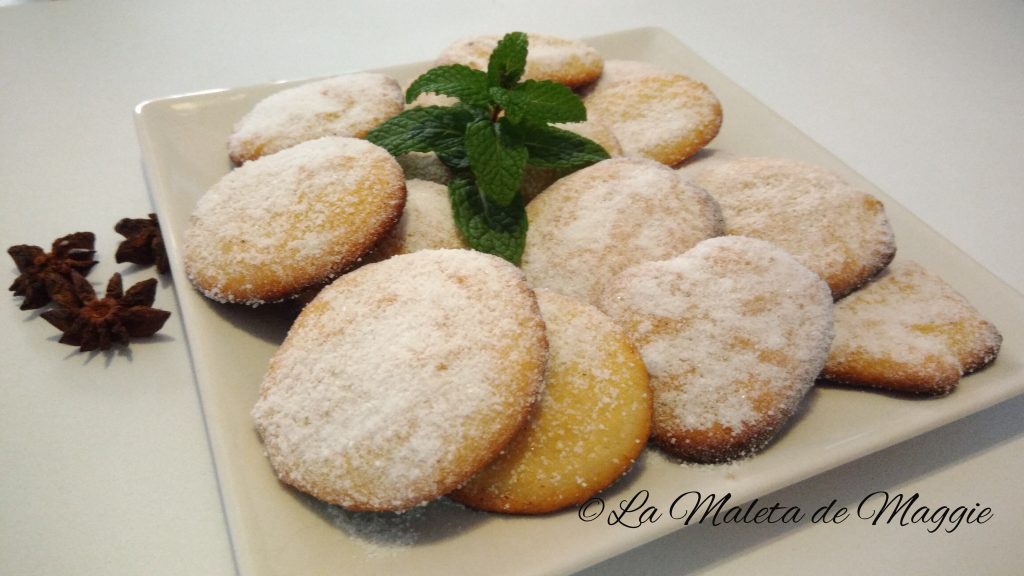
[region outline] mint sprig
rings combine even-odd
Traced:
[[[486,107],[490,103],[489,84],[486,76],[466,66],[457,64],[433,68],[414,80],[407,90],[406,95],[406,102],[410,103],[418,96],[423,93],[432,92],[453,97],[469,105]]]
[[[478,188],[485,198],[501,206],[507,206],[515,197],[519,196],[518,191],[528,160],[528,149],[513,138],[505,126],[509,123],[503,118],[494,123],[487,119],[474,121],[466,127],[465,144],[471,170]]]
[[[519,32],[513,32],[507,34],[498,42],[489,59],[486,75],[490,86],[508,89],[515,86],[525,72],[526,63],[528,52],[528,38],[526,34]]]
[[[490,95],[494,102],[504,108],[506,117],[514,124],[524,123],[541,125],[549,123],[566,123],[586,121],[586,110],[580,98],[565,86],[553,82],[528,80],[508,90],[495,87],[490,87]]]
[[[519,191],[527,165],[568,170],[585,166],[607,158],[608,154],[601,146],[584,137],[548,124],[586,121],[586,110],[578,96],[565,86],[550,81],[520,80],[525,72],[528,44],[526,33],[512,32],[501,39],[490,56],[486,72],[459,65],[437,66],[417,78],[408,88],[406,98],[409,103],[422,93],[435,93],[459,99],[459,104],[449,107],[433,106],[409,109],[383,123],[367,135],[367,139],[397,156],[410,152],[434,152],[452,171],[454,176],[448,187],[455,223],[472,248],[497,255],[517,264],[521,258],[528,224],[523,200]]]
[[[521,195],[516,194],[506,207],[488,202],[478,189],[472,175],[465,172],[456,172],[448,186],[449,194],[455,222],[458,229],[470,241],[470,245],[477,250],[497,255],[516,263],[523,252],[526,237],[527,221],[524,203]]]

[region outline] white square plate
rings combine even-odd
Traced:
[[[442,501],[400,516],[349,513],[325,505],[281,485],[271,471],[249,416],[267,363],[285,334],[293,314],[274,305],[256,310],[213,303],[189,288],[181,261],[181,240],[194,204],[205,190],[231,169],[225,143],[234,123],[261,98],[298,82],[284,82],[176,96],[139,104],[136,120],[146,171],[169,251],[181,309],[238,566],[243,574],[399,573],[452,574],[486,571],[495,574],[549,574],[578,570],[683,527],[666,513],[675,496],[690,490],[731,496],[731,505],[744,502],[943,425],[1024,392],[1024,299],[899,205],[701,59],[669,34],[657,29],[640,29],[586,39],[607,58],[641,60],[695,77],[709,85],[722,101],[726,121],[712,147],[732,153],[793,157],[830,167],[884,202],[896,233],[900,258],[914,259],[941,275],[998,325],[1006,340],[997,363],[964,381],[954,394],[940,399],[912,399],[846,388],[818,387],[810,393],[797,417],[763,453],[747,460],[723,466],[683,465],[649,449],[632,472],[603,495],[608,507],[596,521],[583,522],[575,509],[541,517],[510,517],[474,512]],[[631,529],[607,525],[608,511],[642,489],[666,516],[657,523]],[[425,62],[379,70],[405,82],[427,68]]]

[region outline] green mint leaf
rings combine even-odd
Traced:
[[[467,125],[478,118],[478,114],[465,106],[458,105],[448,107],[432,106],[409,109],[391,118],[374,129],[366,136],[367,140],[387,150],[396,156],[410,152],[435,152],[444,161],[447,157],[455,166],[468,165],[464,142]]]
[[[479,190],[470,174],[458,171],[448,185],[450,200],[456,225],[471,247],[479,251],[496,255],[518,265],[524,250],[527,227],[527,219],[524,205],[521,196],[517,195],[507,206],[499,206],[489,202]]]
[[[443,164],[452,169],[468,169],[470,164],[464,147],[460,147],[445,151],[435,151],[438,158]]]
[[[488,64],[487,75],[490,86],[499,87],[509,89],[517,84],[525,71],[528,48],[528,39],[526,34],[521,32],[512,32],[505,35],[497,44],[490,56]]]
[[[549,81],[540,81],[528,80],[509,90],[494,88],[490,89],[491,98],[501,106],[510,122],[518,125],[524,121],[536,124],[583,121],[587,119],[586,109],[580,98],[566,86]]]
[[[580,168],[608,158],[609,154],[601,145],[579,134],[552,126],[526,124],[512,127],[509,131],[513,139],[525,146],[529,154],[528,163],[534,166],[548,168]]]
[[[431,92],[457,98],[463,103],[474,106],[486,107],[490,102],[487,73],[459,64],[454,64],[432,68],[414,80],[406,92],[406,102],[410,103],[418,96],[423,93]]]
[[[486,120],[474,121],[467,126],[465,134],[465,146],[473,176],[479,189],[488,200],[501,206],[508,206],[518,195],[518,190],[528,159],[528,150],[502,134],[509,124],[503,119],[496,124]]]

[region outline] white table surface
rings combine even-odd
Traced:
[[[178,93],[321,75],[427,59],[458,36],[515,29],[578,37],[643,26],[663,27],[908,208],[1017,290],[1024,291],[1024,13],[1020,0],[974,2],[793,0],[774,3],[638,1],[573,2],[480,0],[412,3],[331,1],[288,2],[180,0],[174,2],[69,0],[0,6],[0,245],[47,244],[73,230],[94,230],[101,261],[90,277],[96,282],[122,270],[130,283],[153,275],[153,271],[114,264],[115,220],[152,211],[131,114],[137,102]],[[56,342],[55,330],[11,297],[0,313],[0,574],[232,574],[234,566],[200,407],[174,297],[175,285],[163,279],[156,304],[175,313],[159,337],[132,345],[128,352],[84,354]],[[691,527],[591,568],[588,574],[883,574],[1016,574],[1024,560],[1020,537],[1024,529],[1024,398],[1019,398],[771,495],[766,499],[809,508],[833,498],[849,505],[874,490],[920,494],[930,504],[991,506],[993,521],[947,534],[871,524]],[[16,272],[9,260],[1,268],[9,284]]]

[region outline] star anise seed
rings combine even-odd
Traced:
[[[20,244],[7,249],[20,273],[9,288],[15,295],[24,297],[20,309],[25,310],[41,308],[52,300],[48,286],[70,285],[72,271],[85,276],[96,263],[94,250],[95,236],[90,232],[78,232],[61,237],[55,240],[49,253],[37,246]]]
[[[59,342],[70,345],[79,346],[81,351],[106,350],[116,343],[127,345],[130,339],[151,336],[160,330],[171,313],[153,308],[157,279],[150,279],[137,283],[124,292],[120,274],[115,273],[109,281],[103,298],[98,298],[92,285],[82,276],[76,272],[72,272],[70,282],[64,287],[54,287],[56,307],[41,314],[44,319],[64,333]]]
[[[115,225],[115,231],[127,238],[119,244],[115,256],[116,262],[120,263],[127,262],[145,266],[155,264],[159,273],[166,273],[170,271],[168,259],[159,224],[155,214],[149,214],[147,219],[138,219],[124,218]]]

